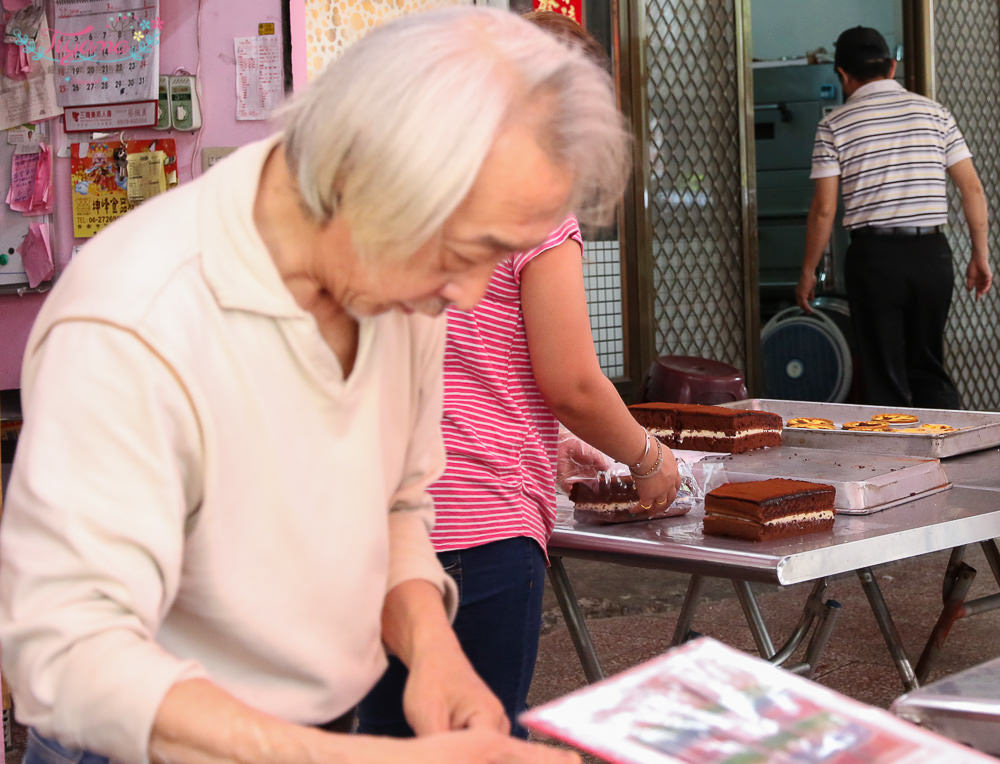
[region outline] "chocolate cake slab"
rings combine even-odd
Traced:
[[[678,422],[677,413],[678,404],[660,403],[645,403],[628,406],[634,418],[651,434],[658,438],[662,442],[669,447],[677,447],[675,442]]]
[[[595,482],[575,482],[570,491],[570,498],[574,505],[574,519],[579,522],[590,524],[606,524],[655,519],[670,516],[670,506],[644,509],[639,505],[639,495],[631,476],[613,476],[609,478],[602,474]]]
[[[654,402],[633,405],[629,407],[635,419],[670,448],[729,453],[740,453],[764,447],[781,445],[783,418],[769,412],[743,410],[709,405]]]
[[[834,520],[834,487],[825,484],[782,478],[725,484],[709,492],[705,500],[705,517],[703,529],[706,534],[730,536],[755,540],[786,537],[830,529]]]

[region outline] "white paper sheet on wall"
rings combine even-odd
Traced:
[[[265,120],[270,118],[272,112],[281,102],[284,95],[284,84],[281,39],[275,35],[263,35],[254,37],[234,37],[236,68],[236,120]]]
[[[26,123],[37,121],[61,114],[63,109],[58,105],[54,85],[54,70],[52,62],[43,57],[36,59],[31,55],[31,69],[26,79],[21,80],[0,76],[0,129],[5,129]],[[47,50],[50,46],[50,37],[44,14],[36,38],[31,42],[39,48]]]
[[[151,100],[158,98],[159,44],[162,22],[159,15],[159,0],[60,0],[56,5],[51,48],[48,54],[56,63],[57,98],[60,105],[83,105]]]

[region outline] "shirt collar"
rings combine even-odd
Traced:
[[[281,278],[276,266],[255,225],[253,211],[262,171],[267,158],[282,138],[280,133],[244,146],[205,175],[202,182],[198,227],[203,276],[221,307],[260,313],[276,317],[300,317],[307,314],[296,302]]]
[[[879,79],[867,83],[861,86],[848,98],[848,102],[851,102],[876,95],[893,92],[897,92],[905,90],[895,79]]]

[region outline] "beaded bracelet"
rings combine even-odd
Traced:
[[[657,450],[657,457],[654,463],[647,472],[640,473],[629,468],[634,479],[643,479],[651,477],[658,472],[663,460],[663,449],[658,439],[655,439]]]

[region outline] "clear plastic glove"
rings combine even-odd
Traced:
[[[609,470],[615,463],[610,457],[578,438],[561,424],[559,427],[556,484],[559,489],[568,494],[574,482],[595,479],[599,473]]]

